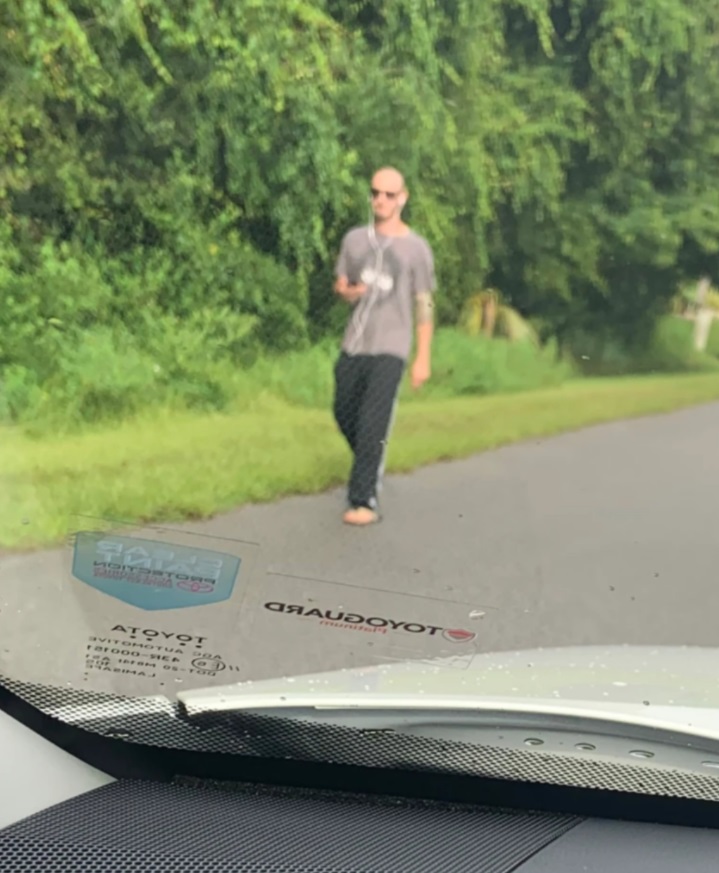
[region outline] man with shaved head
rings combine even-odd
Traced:
[[[348,490],[348,508],[344,515],[345,523],[356,525],[370,524],[379,520],[378,493],[381,483],[386,449],[402,377],[412,351],[414,326],[415,351],[410,373],[413,389],[419,389],[430,377],[435,281],[433,254],[428,242],[402,221],[402,210],[409,196],[403,175],[391,166],[377,170],[372,179],[369,196],[373,216],[368,225],[353,227],[343,238],[335,270],[335,292],[352,307],[335,370],[334,417],[354,456]]]

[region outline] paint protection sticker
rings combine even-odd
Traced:
[[[74,517],[64,550],[52,558],[52,564],[5,593],[11,609],[0,611],[0,633],[4,642],[0,654],[0,677],[76,691],[87,690],[125,696],[166,695],[173,697],[176,690],[227,682],[246,673],[242,665],[244,604],[260,548],[255,543],[211,536],[155,525],[137,527],[84,517]]]
[[[72,574],[76,579],[117,600],[147,611],[189,608],[203,606],[228,600],[231,596],[239,576],[242,560],[239,556],[190,545],[169,544],[166,539],[146,539],[134,536],[123,536],[94,531],[79,531],[74,538]]]
[[[491,607],[279,574],[269,573],[263,577],[261,590],[253,590],[246,604],[249,623],[246,628],[248,651],[252,653],[247,660],[252,679],[274,678],[412,660],[435,662],[442,658],[446,667],[466,669],[481,646],[482,620],[496,611]]]

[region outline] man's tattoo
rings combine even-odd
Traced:
[[[424,324],[432,321],[433,317],[433,304],[432,295],[428,292],[423,292],[416,295],[416,316],[418,324]]]

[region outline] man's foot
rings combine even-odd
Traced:
[[[368,507],[361,506],[348,509],[344,514],[343,519],[344,523],[359,526],[367,525],[375,523],[379,521],[379,513],[375,510]]]

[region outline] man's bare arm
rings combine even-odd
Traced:
[[[434,316],[433,310],[434,308],[433,297],[431,292],[421,292],[416,295],[415,302],[415,312],[417,343],[416,357],[429,363],[430,359],[432,336],[433,338]]]
[[[415,308],[416,322],[418,326],[424,324],[433,323],[433,309],[434,305],[432,292],[421,292],[416,295],[415,302]]]

